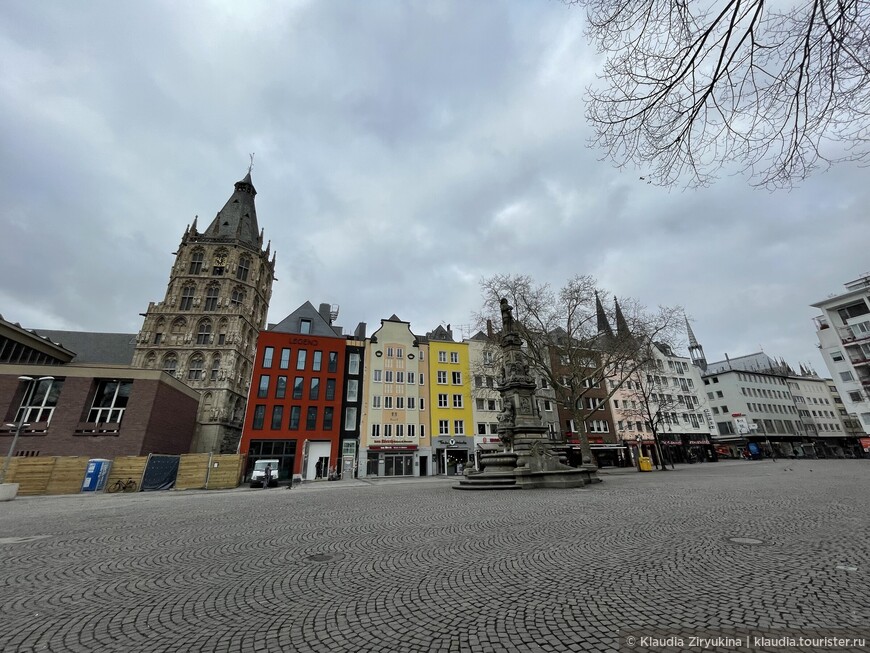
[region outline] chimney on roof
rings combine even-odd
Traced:
[[[486,322],[486,331],[487,337],[491,339],[493,336],[493,327],[491,319],[487,319]]]
[[[326,303],[320,303],[318,311],[320,315],[328,324],[332,325],[332,321],[330,313],[330,305]]]
[[[366,326],[366,322],[359,322],[354,333],[355,339],[360,340],[364,340],[365,338]]]

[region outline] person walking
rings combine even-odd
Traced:
[[[272,477],[272,471],[271,464],[267,464],[264,473],[264,478],[263,485],[264,489],[268,488],[270,485]]]

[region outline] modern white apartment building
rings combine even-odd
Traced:
[[[845,284],[846,291],[811,305],[822,312],[815,320],[821,354],[829,370],[847,413],[856,416],[865,434],[870,434],[870,274]],[[870,438],[863,443],[865,448],[870,448]]]

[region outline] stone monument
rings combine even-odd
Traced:
[[[502,489],[564,488],[581,487],[591,483],[600,482],[595,465],[587,465],[577,468],[567,465],[564,458],[555,451],[549,439],[547,427],[543,424],[536,399],[536,384],[522,351],[523,340],[515,330],[511,307],[503,297],[500,302],[503,327],[500,339],[503,367],[497,381],[503,407],[498,417],[498,434],[504,448],[502,452],[480,454],[480,470],[467,469],[465,476],[454,489],[469,490]]]

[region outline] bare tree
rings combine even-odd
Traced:
[[[589,89],[588,117],[596,129],[595,140],[620,167],[632,163],[642,167],[646,181],[667,186],[687,179],[687,185],[706,185],[726,166],[736,162],[755,185],[772,188],[793,186],[818,168],[844,161],[870,159],[870,3],[866,0],[796,0],[778,3],[754,0],[564,0],[587,8],[589,36],[606,57],[602,74],[603,88]]]
[[[552,388],[560,413],[572,419],[577,427],[584,464],[594,462],[585,423],[595,412],[583,398],[594,395],[597,401],[607,401],[620,384],[609,385],[605,380],[629,378],[634,370],[645,364],[646,343],[657,341],[670,342],[683,314],[679,308],[662,308],[650,313],[634,301],[624,301],[618,316],[612,312],[601,322],[603,307],[598,298],[606,295],[591,276],[575,276],[557,291],[524,275],[497,275],[482,280],[483,309],[476,317],[480,323],[500,324],[500,299],[505,297],[514,310],[514,327],[524,342],[523,353],[530,368]],[[609,327],[614,322],[618,325],[615,331]],[[492,339],[498,343],[498,333]]]

